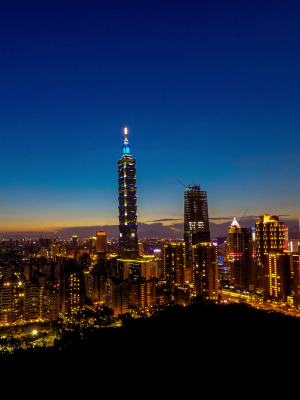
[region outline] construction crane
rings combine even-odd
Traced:
[[[245,216],[246,214],[249,210],[248,208],[244,213],[243,215],[238,222],[239,222],[239,225],[240,223]]]
[[[180,181],[178,180],[177,180],[177,182],[178,182],[186,188],[189,187]]]

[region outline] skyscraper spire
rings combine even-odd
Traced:
[[[127,138],[128,131],[126,127],[124,129],[124,135],[125,135],[123,147],[123,155],[130,154],[130,146],[128,140],[128,136]]]

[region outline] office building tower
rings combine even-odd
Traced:
[[[252,246],[252,231],[247,228],[241,228],[235,217],[229,229],[229,252],[230,274],[230,280],[233,285],[238,289],[246,290],[253,289],[252,280],[253,267]]]
[[[196,295],[201,295],[205,298],[210,299],[218,299],[218,288],[219,284],[218,277],[218,252],[217,248],[210,243],[200,243],[202,244],[193,245],[192,250],[193,276],[193,285]]]
[[[261,292],[265,290],[266,285],[265,281],[265,277],[268,272],[269,267],[267,254],[272,250],[279,250],[285,248],[284,223],[279,221],[279,217],[266,214],[259,217],[259,221],[255,223],[256,246],[256,257],[254,279],[254,285],[256,290]]]
[[[107,232],[105,232],[101,230],[96,232],[96,252],[106,252],[107,250]]]
[[[80,312],[84,309],[85,301],[84,275],[83,272],[82,267],[75,264],[74,260],[69,260],[65,265],[61,267],[61,312],[66,316],[72,316]]]
[[[124,131],[125,137],[123,148],[123,154],[118,163],[118,181],[119,187],[118,191],[119,195],[119,253],[122,258],[135,258],[139,256],[139,251],[137,231],[137,209],[136,202],[137,198],[136,193],[136,161],[130,154],[130,148],[127,137],[127,127]]]
[[[257,256],[258,260],[262,260],[265,253],[269,253],[270,250],[284,249],[285,247],[284,222],[279,222],[279,216],[271,216],[267,214],[259,217],[259,222],[256,222],[255,226],[256,230],[256,246]]]
[[[184,242],[171,242],[164,245],[164,279],[170,284],[181,285],[181,286],[185,284],[185,276],[186,260],[185,247],[186,247]]]
[[[202,243],[206,243],[210,242],[209,218],[208,213],[207,192],[201,190],[200,186],[196,185],[187,187],[184,196],[184,239],[186,246],[186,253],[187,261],[192,261],[192,246],[196,244]]]
[[[270,250],[266,257],[268,261],[268,269],[266,272],[265,287],[265,291],[266,295],[279,300],[287,301],[287,297],[291,295],[291,278],[290,259],[290,255],[282,251]]]

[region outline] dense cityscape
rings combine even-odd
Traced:
[[[297,359],[297,338],[300,331],[300,187],[298,183],[300,104],[300,28],[299,24],[300,2],[296,0],[196,0],[5,0],[0,2],[1,60],[0,100],[1,142],[0,173],[0,354],[4,371],[21,387],[41,396],[53,389],[58,393],[84,388],[86,395],[107,393],[114,398],[119,387],[123,396],[143,388],[178,395],[181,388],[191,397],[194,385],[198,395],[216,397],[215,389],[222,391],[222,395],[258,393],[261,380],[269,387],[275,376],[290,372]],[[238,391],[239,375],[248,383]],[[24,386],[21,378],[28,373]]]
[[[185,186],[183,194],[184,216],[184,237],[173,240],[166,238],[138,239],[136,161],[131,154],[127,128],[124,128],[123,153],[118,163],[119,238],[108,238],[105,231],[95,231],[95,237],[79,238],[75,235],[71,238],[45,237],[2,240],[0,263],[0,312],[1,354],[9,354],[18,349],[31,349],[37,347],[52,347],[61,340],[67,332],[100,329],[111,327],[120,328],[128,319],[151,318],[169,307],[178,306],[186,307],[201,302],[208,301],[224,307],[234,303],[244,303],[267,312],[279,312],[300,318],[300,270],[299,239],[289,240],[288,230],[276,215],[262,215],[253,227],[243,228],[239,225],[248,210],[238,221],[235,217],[228,229],[228,236],[212,238],[210,234],[207,192],[195,184]]]

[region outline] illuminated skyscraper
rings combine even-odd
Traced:
[[[259,222],[256,222],[255,226],[256,236],[256,254],[257,260],[254,277],[255,286],[256,290],[265,290],[267,284],[266,279],[269,269],[269,263],[268,252],[275,250],[280,250],[285,248],[284,223],[279,221],[279,217],[266,214],[259,217]]]
[[[266,272],[265,285],[265,292],[268,296],[285,301],[286,301],[288,296],[290,296],[291,292],[291,275],[290,262],[294,260],[290,260],[290,255],[284,252],[284,250],[278,251],[274,250],[270,250],[266,257],[268,261],[268,267],[265,272]],[[296,282],[297,280],[297,271],[296,272]]]
[[[210,242],[209,219],[208,212],[207,195],[207,191],[201,191],[200,186],[195,185],[193,186],[187,187],[184,196],[184,239],[186,246],[186,253],[187,261],[192,261],[192,246],[196,244],[202,243],[206,243]]]
[[[61,285],[60,289],[61,293],[61,312],[66,316],[68,316],[76,314],[83,310],[85,305],[84,300],[85,300],[84,285],[84,275],[81,266],[76,265],[74,261],[70,259],[61,269]]]
[[[137,213],[136,198],[137,200],[136,191],[136,161],[130,154],[130,146],[127,137],[127,128],[124,129],[125,138],[123,148],[123,154],[118,162],[119,204],[119,252],[121,257],[126,258],[135,258],[139,256],[139,252],[137,230]]]
[[[193,284],[196,294],[204,296],[204,298],[217,299],[218,297],[218,288],[219,284],[218,279],[218,251],[216,247],[210,243],[203,243],[192,246],[193,266]]]
[[[245,290],[249,290],[252,283],[253,264],[252,251],[252,231],[247,228],[241,228],[239,224],[235,218],[229,229],[229,251],[230,273],[230,279],[232,284],[237,288]]]
[[[279,216],[271,216],[267,214],[259,217],[259,222],[256,222],[256,236],[257,258],[261,261],[265,253],[269,253],[270,250],[285,249],[285,244],[284,223],[279,221]]]
[[[164,245],[164,278],[168,283],[178,285],[185,285],[185,272],[186,266],[185,243],[179,242],[171,242]]]

